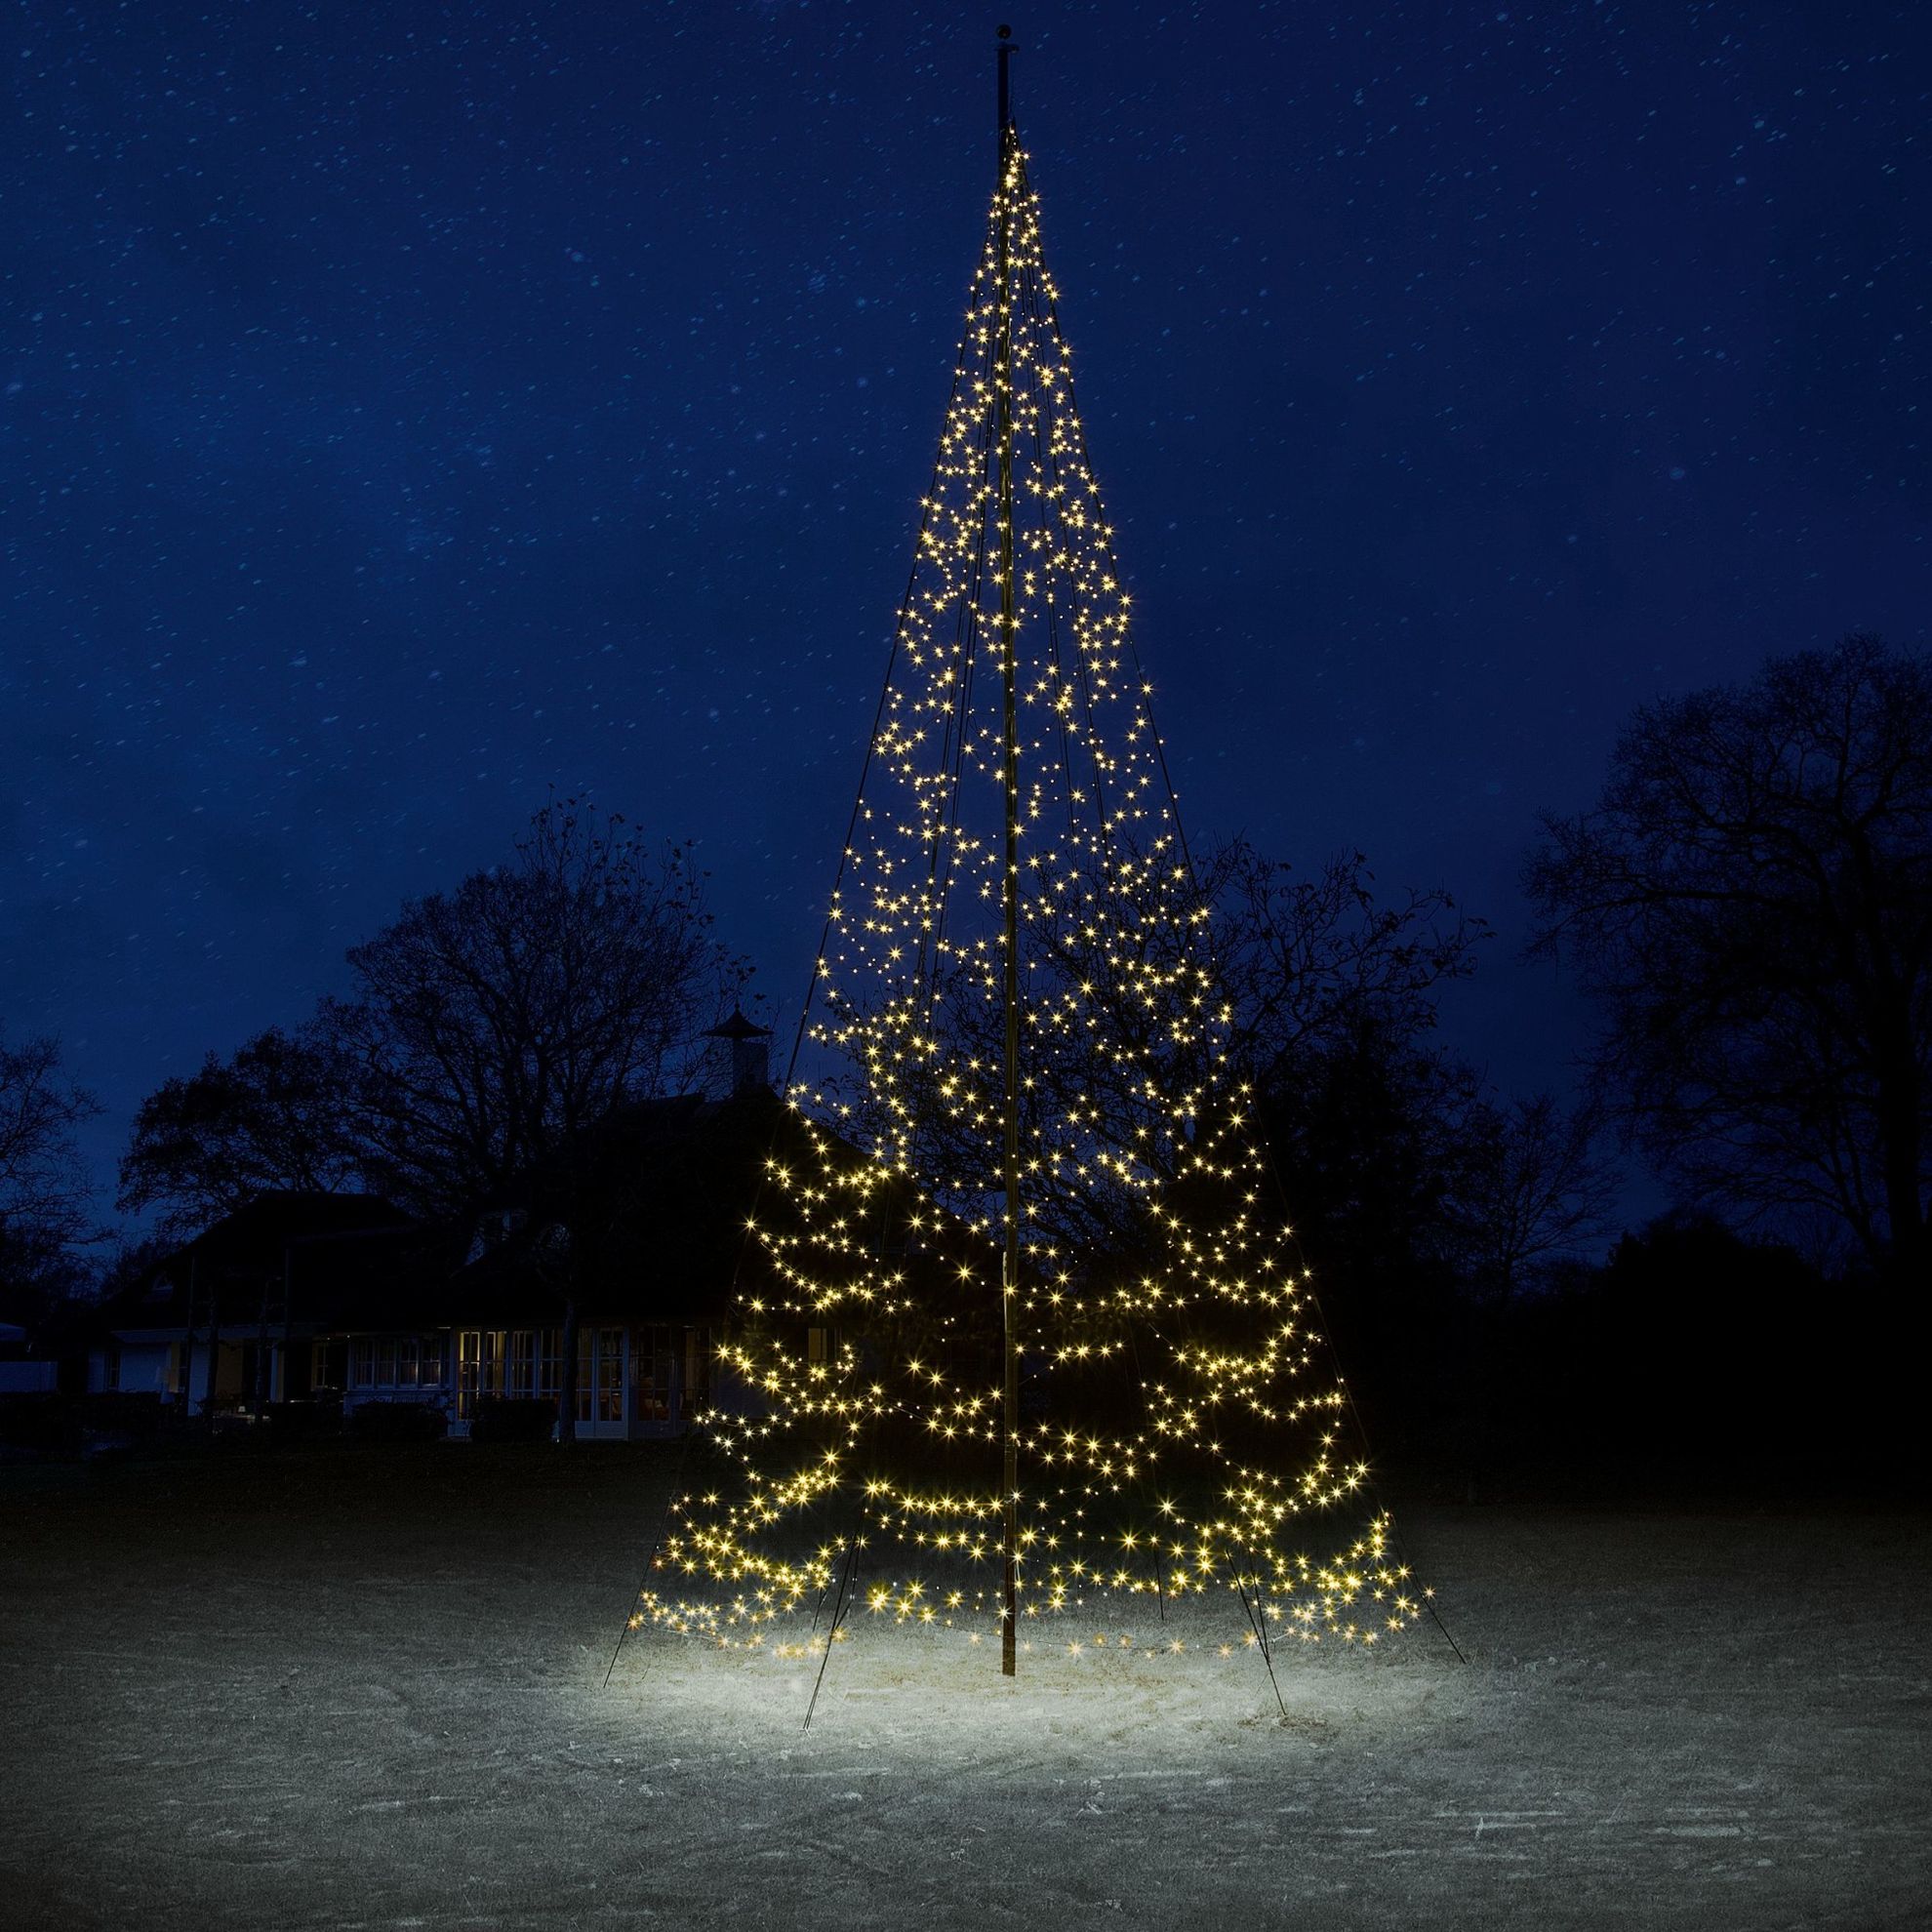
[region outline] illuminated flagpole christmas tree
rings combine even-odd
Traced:
[[[734,1646],[823,1642],[851,1582],[871,1613],[999,1639],[1009,1675],[1026,1620],[1129,1599],[1237,1592],[1259,1646],[1283,1638],[1369,1643],[1417,1620],[1423,1605],[1345,1440],[1350,1413],[1253,1127],[1253,1096],[1225,1056],[1229,1015],[1215,989],[1209,911],[1195,884],[1131,637],[1129,609],[1078,413],[1026,158],[1011,117],[1000,46],[1000,168],[912,570],[800,1038],[817,1077],[789,1079],[787,1115],[750,1230],[741,1317],[723,1363],[744,1397],[707,1418],[729,1474],[680,1499],[638,1615]]]

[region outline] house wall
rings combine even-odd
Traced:
[[[584,1351],[580,1348],[579,1432],[636,1441],[679,1435],[690,1427],[692,1417],[708,1399],[714,1337],[708,1323],[603,1323],[591,1321],[583,1326],[592,1340],[592,1358],[599,1374],[586,1380]],[[624,1367],[621,1414],[613,1417],[610,1388],[602,1369],[614,1338],[618,1338]]]
[[[90,1392],[119,1391],[156,1394],[177,1401],[182,1394],[181,1362],[182,1342],[124,1341],[90,1351],[87,1384]],[[254,1350],[264,1346],[270,1353],[265,1400],[284,1400],[287,1381],[282,1346],[277,1337],[261,1344],[254,1336],[246,1335],[220,1341],[212,1389],[218,1404],[225,1405],[255,1398]],[[204,1336],[193,1344],[189,1406],[198,1411],[210,1394],[210,1344]]]
[[[255,1392],[245,1383],[243,1368],[243,1342],[222,1339],[217,1347],[212,1391],[210,1385],[210,1345],[205,1341],[197,1342],[194,1348],[192,1400],[199,1404],[212,1393],[218,1404],[238,1400]]]
[[[120,1343],[90,1350],[87,1386],[90,1392],[103,1392],[117,1389],[128,1392],[174,1395],[179,1389],[179,1345],[166,1343]]]
[[[576,1432],[580,1439],[651,1440],[681,1433],[708,1391],[712,1332],[708,1325],[607,1320],[591,1315],[581,1321],[579,1333]],[[561,1329],[458,1329],[454,1334],[456,1376],[452,1434],[466,1435],[478,1401],[487,1397],[555,1399],[561,1389]]]
[[[269,1401],[284,1401],[290,1389],[304,1392],[311,1375],[316,1390],[339,1388],[345,1415],[368,1403],[420,1402],[448,1410],[454,1434],[466,1435],[476,1398],[556,1396],[561,1383],[560,1330],[457,1330],[294,1338],[290,1348],[305,1352],[292,1378],[279,1340],[270,1341]],[[586,1439],[651,1439],[681,1434],[697,1409],[714,1398],[731,1403],[726,1388],[712,1389],[714,1332],[708,1324],[609,1321],[590,1318],[580,1329],[577,1433]],[[93,1350],[88,1363],[88,1389],[155,1393],[173,1401],[181,1398],[181,1343],[142,1340]],[[254,1397],[251,1336],[221,1342],[214,1391],[219,1404]],[[194,1345],[190,1405],[198,1414],[209,1393],[209,1346],[203,1338]]]
[[[319,1339],[314,1346],[318,1360],[341,1365],[343,1414],[372,1403],[412,1403],[451,1409],[455,1390],[451,1377],[451,1332],[410,1331],[360,1331]],[[316,1386],[324,1386],[326,1370],[317,1368]]]
[[[484,1399],[556,1400],[562,1382],[561,1327],[459,1327],[452,1332],[451,1345],[454,1373],[453,1434],[466,1437],[478,1403]]]

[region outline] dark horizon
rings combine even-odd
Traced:
[[[496,861],[552,786],[702,849],[722,933],[788,1021],[804,986],[906,564],[993,167],[992,29],[891,9],[767,6],[615,25],[480,6],[439,37],[393,22],[258,15],[25,16],[7,180],[32,216],[7,275],[24,330],[4,379],[20,585],[0,680],[0,756],[17,776],[0,818],[0,1013],[15,1033],[54,1030],[107,1109],[86,1138],[104,1194],[140,1097],[342,985],[341,953],[415,897]],[[1359,847],[1387,887],[1443,884],[1499,930],[1480,975],[1444,1000],[1450,1041],[1510,1089],[1564,1083],[1584,1015],[1547,968],[1523,966],[1516,869],[1539,809],[1586,806],[1631,706],[1867,627],[1912,651],[1927,645],[1922,309],[1908,219],[1926,87],[1927,31],[1906,8],[1509,9],[1485,5],[1305,20],[1286,8],[1044,9],[1016,17],[1015,89],[1101,483],[1116,526],[1183,810],[1196,838],[1241,830],[1305,870]]]

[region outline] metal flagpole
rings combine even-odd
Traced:
[[[1017,723],[1012,380],[1013,305],[1011,283],[1012,194],[1017,138],[1011,121],[1008,68],[1012,49],[1009,26],[1000,26],[997,54],[1000,170],[997,273],[998,328],[994,378],[997,428],[1001,649],[1004,714],[1005,858],[1002,892],[1005,949],[1004,1163],[1005,1245],[1002,1274],[1003,1335],[1003,1463],[1002,1674],[1013,1676],[1017,1670],[1018,1459],[1019,1358],[1017,1331],[1021,1230],[1019,1094],[1019,952],[1018,903],[1019,786]]]

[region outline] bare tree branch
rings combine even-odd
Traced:
[[[1751,685],[1705,691],[1640,708],[1623,735],[1598,805],[1571,819],[1549,816],[1524,876],[1541,922],[1532,949],[1572,962],[1603,1015],[1595,1064],[1625,1126],[1667,1173],[1748,1220],[1779,1223],[1831,1214],[1872,1262],[1922,1292],[1928,1266],[1925,1207],[1932,1049],[1932,667],[1859,634],[1831,650],[1771,661]]]

